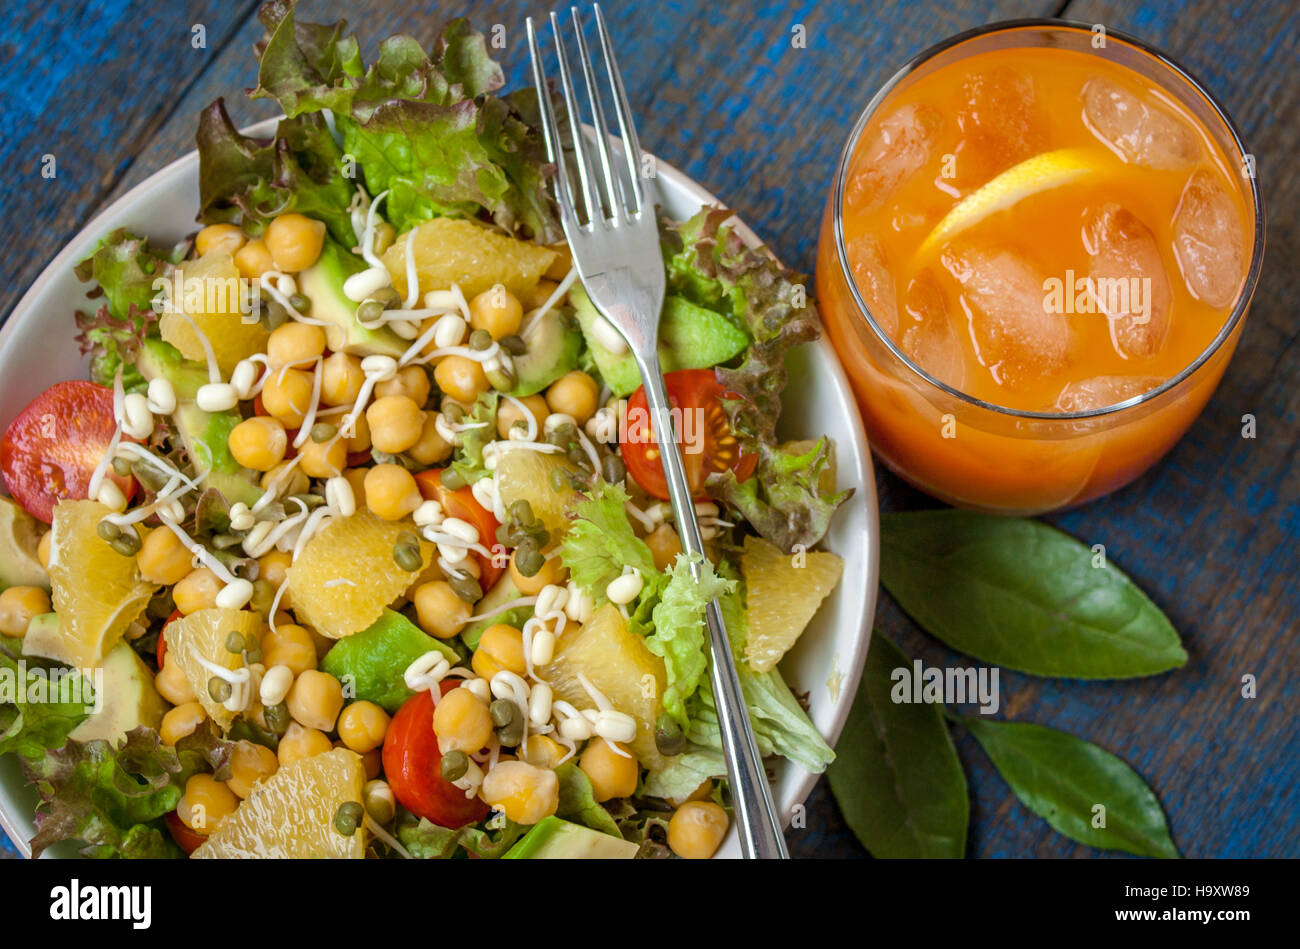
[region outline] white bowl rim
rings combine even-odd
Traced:
[[[879,531],[878,505],[870,449],[863,423],[844,370],[824,332],[814,344],[820,352],[834,387],[850,410],[849,425],[851,445],[836,445],[840,471],[852,474],[852,484],[865,500],[866,529],[858,577],[842,576],[840,584],[845,591],[857,587],[863,591],[860,627],[850,655],[836,657],[841,678],[839,698],[833,701],[834,716],[824,737],[832,747],[838,742],[857,691],[872,634],[878,593]],[[103,222],[146,200],[148,196],[175,177],[189,173],[198,161],[198,150],[191,150],[142,180],[94,216],[49,263],[9,313],[0,329],[0,348],[4,347],[50,284],[86,257],[106,232]],[[690,196],[700,206],[730,207],[701,185],[666,161],[653,157],[656,175]],[[24,858],[31,855],[28,834],[33,826],[31,815],[13,815],[0,806],[0,827]],[[801,774],[788,801],[778,803],[784,825],[789,825],[794,811],[806,800],[819,777],[787,762]],[[764,246],[757,234],[736,213],[730,222],[750,247]],[[269,135],[281,118],[277,116],[241,129],[241,134],[262,137]],[[738,854],[734,827],[719,857]],[[853,561],[845,554],[846,565]]]

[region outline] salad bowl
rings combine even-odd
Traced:
[[[778,433],[787,439],[829,436],[835,441],[838,488],[853,487],[853,496],[838,509],[824,545],[844,558],[844,576],[780,666],[792,689],[806,701],[812,723],[833,746],[847,718],[867,651],[875,608],[879,551],[876,494],[868,445],[852,391],[828,341],[798,347],[790,356],[790,381]],[[198,155],[193,151],[147,179],[98,215],[56,256],[0,328],[0,371],[6,381],[0,396],[0,418],[7,423],[35,396],[56,381],[86,377],[85,359],[74,342],[73,311],[88,308],[87,287],[74,275],[74,266],[93,251],[101,236],[123,226],[165,244],[193,232],[198,190]],[[0,825],[22,854],[29,856],[37,794],[25,784],[15,755],[0,756]],[[656,163],[660,204],[669,217],[682,221],[707,205],[721,203],[707,190],[664,162]],[[782,759],[773,771],[773,793],[785,825],[804,826],[796,818],[817,777]],[[717,856],[739,856],[734,826]],[[246,129],[248,135],[273,135],[276,119]],[[73,855],[77,848],[65,842],[46,851],[53,856]],[[762,243],[742,222],[737,231],[751,247]]]

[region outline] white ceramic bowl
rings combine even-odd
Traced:
[[[849,386],[830,344],[824,339],[815,345],[800,347],[790,358],[791,382],[786,394],[780,434],[787,438],[815,438],[827,433],[836,443],[839,487],[854,486],[854,495],[838,512],[825,544],[846,559],[844,577],[780,667],[793,690],[807,693],[812,721],[832,745],[837,740],[849,712],[868,647],[876,600],[879,547],[876,494],[867,439]],[[86,363],[74,342],[73,311],[90,307],[85,285],[74,276],[73,266],[92,252],[99,239],[115,228],[126,227],[167,245],[193,231],[198,202],[198,157],[193,151],[147,179],[100,214],[51,262],[0,329],[0,423],[6,424],[35,396],[55,381],[86,377]],[[15,755],[0,757],[0,824],[22,854],[29,854],[36,794],[24,784]],[[658,161],[658,184],[663,208],[674,219],[686,219],[704,205],[719,203],[714,196],[673,167]],[[786,822],[811,791],[817,777],[782,761],[772,790]],[[247,130],[249,134],[271,136],[275,124],[273,119]],[[739,856],[734,829],[719,856]],[[739,231],[752,246],[761,241],[743,224]],[[75,853],[75,847],[61,846],[48,851],[54,856]]]

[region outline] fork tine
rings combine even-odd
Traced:
[[[640,213],[644,203],[644,190],[641,180],[641,153],[631,112],[613,48],[600,4],[595,2],[594,7],[603,57],[615,94],[615,110],[624,146],[624,158],[627,163],[635,205],[628,213]]]
[[[565,99],[573,141],[572,142],[589,223],[592,227],[605,224],[605,215],[600,202],[593,171],[583,139],[581,115],[557,15],[552,11],[550,16],[558,57],[562,90]]]
[[[555,185],[556,199],[560,206],[562,217],[566,220],[575,218],[569,177],[556,119],[547,83],[533,19],[528,16],[526,23],[533,77],[538,96],[541,121],[549,161],[556,165],[557,172]]]
[[[626,214],[630,208],[629,196],[621,175],[615,176],[612,154],[608,142],[609,135],[604,112],[591,65],[589,52],[585,39],[583,24],[578,7],[574,6],[571,11],[581,65],[593,118],[606,192],[606,201],[610,211],[610,217],[616,221],[622,216],[615,211],[620,207]]]

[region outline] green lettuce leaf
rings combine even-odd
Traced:
[[[270,143],[239,134],[232,123],[221,98],[201,112],[197,141],[200,160],[200,220],[206,223],[234,221],[250,234],[260,234],[274,216],[294,211],[325,222],[331,235],[347,248],[357,243],[349,210],[355,187],[348,177],[345,156],[320,113],[309,113],[281,120]]]
[[[468,485],[490,475],[484,462],[483,448],[497,437],[496,418],[499,395],[495,390],[490,389],[478,396],[471,412],[463,419],[463,424],[479,424],[476,428],[467,429],[460,433],[461,443],[456,449],[452,466]]]
[[[0,654],[0,754],[14,752],[27,762],[39,762],[52,749],[62,748],[68,736],[88,715],[87,705],[93,702],[93,689],[74,689],[73,671],[31,659],[21,659],[18,650],[22,640],[8,640]],[[27,680],[20,689],[20,674]],[[50,678],[57,673],[58,679]]]
[[[177,807],[187,778],[199,771],[216,769],[220,778],[232,747],[215,736],[209,726],[174,747],[163,745],[156,731],[142,726],[130,731],[117,747],[104,740],[82,742],[69,739],[61,749],[48,752],[38,761],[23,761],[23,771],[29,782],[35,784],[41,800],[36,813],[37,832],[31,843],[34,857],[59,840],[78,840],[85,844],[79,853],[89,857],[157,858],[182,856],[160,819]]]
[[[664,659],[667,672],[667,685],[662,699],[664,711],[685,728],[691,723],[686,702],[701,685],[708,668],[708,646],[706,640],[705,607],[713,598],[736,590],[737,581],[718,578],[710,561],[696,557],[700,572],[698,579],[692,574],[692,558],[679,554],[652,612],[654,631],[645,641],[650,651]]]
[[[295,21],[293,3],[281,0],[263,5],[260,14],[267,35],[259,45],[258,85],[252,96],[274,98],[290,117],[330,108],[345,151],[360,164],[369,193],[389,192],[384,213],[399,231],[436,216],[487,217],[504,230],[550,243],[563,237],[545,182],[552,169],[547,163],[532,92],[503,97],[495,94],[504,84],[504,74],[488,52],[485,38],[461,18],[448,23],[430,56],[413,37],[398,35],[381,42],[377,60],[364,69],[355,40],[342,34],[346,24],[319,25]]]
[[[822,538],[836,509],[853,491],[825,491],[820,476],[830,463],[830,444],[825,438],[811,451],[789,451],[779,446],[775,427],[781,411],[781,398],[788,381],[784,358],[793,346],[819,338],[820,332],[816,310],[806,296],[807,278],[784,269],[767,251],[748,247],[734,228],[726,224],[732,213],[724,208],[706,208],[682,224],[662,223],[661,234],[669,291],[728,315],[749,332],[753,341],[737,366],[717,368],[718,380],[739,398],[724,400],[723,407],[744,451],[758,457],[755,475],[742,483],[731,470],[711,475],[706,486],[711,495],[739,509],[759,534],[787,552],[797,545],[812,546]]]
[[[490,831],[472,825],[457,829],[446,828],[404,812],[396,827],[398,840],[412,856],[421,859],[450,859],[470,853],[482,859],[500,859],[530,828],[508,820],[500,830]]]
[[[636,568],[646,582],[646,589],[657,587],[661,576],[655,565],[650,549],[634,532],[625,510],[629,496],[619,484],[601,481],[591,491],[591,495],[575,505],[576,519],[564,538],[561,548],[562,561],[577,584],[592,595],[598,606],[608,601],[604,591],[608,583],[620,576],[625,565]],[[642,603],[647,602],[646,590],[642,589]]]
[[[183,244],[169,251],[153,248],[146,240],[126,229],[116,229],[103,238],[92,254],[77,265],[74,271],[80,280],[95,284],[88,295],[103,302],[94,313],[77,312],[75,316],[81,353],[91,355],[91,380],[109,386],[120,369],[123,373],[123,383],[126,391],[138,391],[147,384],[133,364],[145,337],[157,334],[157,317],[152,308],[155,296],[154,281],[170,278],[177,262],[183,258],[188,248]]]
[[[556,775],[559,782],[559,800],[556,815],[595,830],[622,838],[619,827],[611,813],[595,799],[591,782],[574,760],[569,760],[556,769]]]

